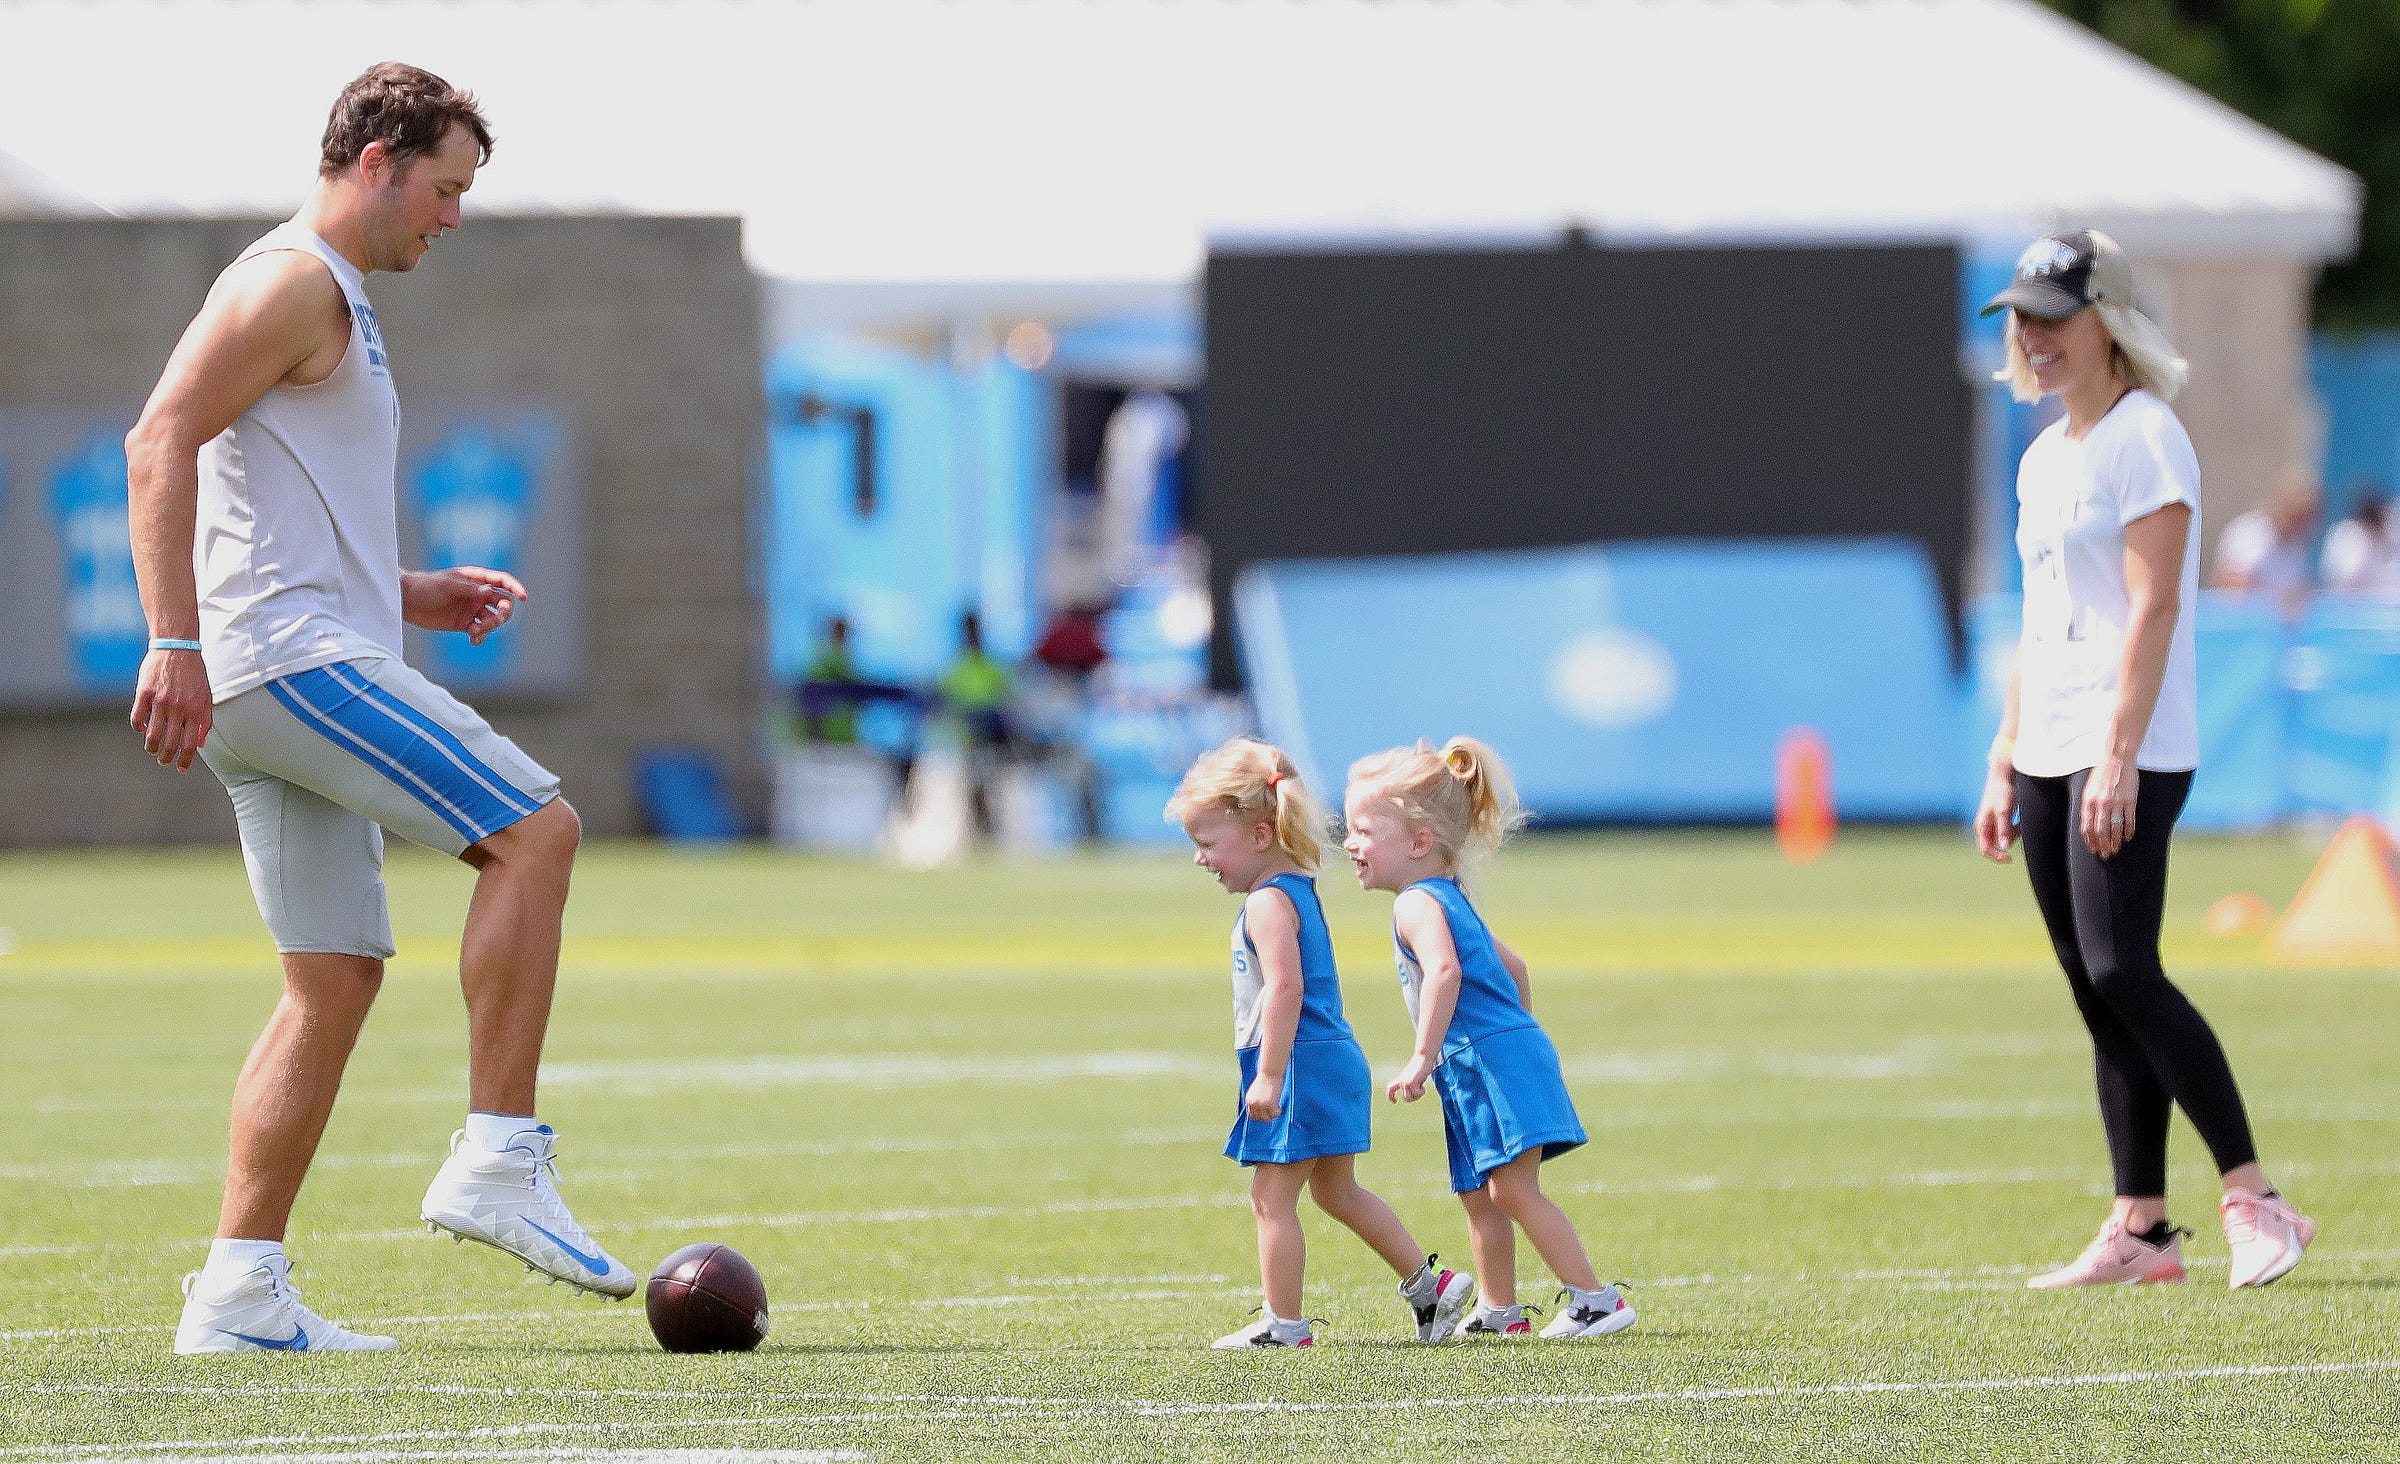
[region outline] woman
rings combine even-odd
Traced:
[[[2167,406],[2189,373],[2160,330],[2134,308],[2131,265],[2112,239],[2088,229],[2038,241],[2020,258],[2015,279],[1983,312],[2007,310],[2008,365],[1999,375],[2021,401],[2055,393],[2066,413],[2029,447],[2020,466],[2018,545],[2025,577],[2022,639],[1974,828],[1983,855],[2001,863],[2021,836],[2032,889],[2094,1045],[2097,1086],[2117,1198],[2098,1236],[2072,1263],[2028,1280],[2034,1288],[2184,1280],[2180,1236],[2165,1212],[2165,1151],[2171,1107],[2180,1105],[2210,1148],[2222,1177],[2221,1216],[2232,1252],[2231,1286],[2267,1285],[2295,1267],[2316,1229],[2271,1187],[2257,1159],[2241,1097],[2216,1034],[2162,970],[2158,953],[2170,833],[2188,795],[2198,754],[2193,608],[2197,593],[2198,467],[2188,436]]]

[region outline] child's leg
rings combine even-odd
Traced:
[[[1355,1155],[1326,1156],[1317,1160],[1309,1182],[1309,1192],[1322,1210],[1357,1234],[1405,1281],[1422,1266],[1427,1256],[1393,1210],[1377,1195],[1355,1181]]]
[[[1317,1160],[1306,1160],[1288,1164],[1262,1163],[1252,1166],[1251,1199],[1258,1232],[1258,1249],[1266,1309],[1275,1317],[1294,1321],[1302,1318],[1302,1288],[1305,1254],[1304,1238],[1297,1212],[1298,1196]]]
[[[1539,1189],[1539,1168],[1543,1156],[1537,1148],[1490,1172],[1487,1190],[1495,1207],[1520,1227],[1559,1280],[1570,1287],[1595,1291],[1600,1285],[1572,1223],[1561,1208]],[[1491,1288],[1487,1273],[1485,1288],[1488,1297]]]
[[[1515,1246],[1514,1229],[1508,1216],[1496,1204],[1487,1189],[1460,1192],[1458,1196],[1466,1212],[1472,1253],[1480,1286],[1483,1305],[1487,1308],[1505,1308],[1516,1304]]]

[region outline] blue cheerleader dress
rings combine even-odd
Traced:
[[[1457,1193],[1482,1188],[1493,1170],[1537,1148],[1548,1160],[1588,1141],[1568,1092],[1555,1046],[1524,1005],[1486,926],[1455,879],[1436,876],[1408,886],[1433,896],[1446,918],[1462,971],[1458,999],[1431,1079],[1443,1109],[1451,1183]],[[1395,929],[1395,946],[1402,989],[1412,1023],[1418,1019],[1424,974],[1416,956]]]
[[[1243,1164],[1288,1163],[1316,1157],[1362,1153],[1369,1149],[1373,1079],[1364,1054],[1345,1019],[1332,946],[1313,878],[1288,872],[1266,879],[1246,900],[1232,930],[1233,1001],[1239,1074],[1235,1119],[1223,1152]],[[1241,1100],[1259,1071],[1264,982],[1256,951],[1246,931],[1247,902],[1270,888],[1289,898],[1298,916],[1298,940],[1303,986],[1302,1004],[1276,1119],[1262,1122],[1250,1119]]]

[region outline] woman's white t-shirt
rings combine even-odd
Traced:
[[[2136,756],[2136,767],[2156,771],[2190,771],[2199,762],[2194,613],[2198,592],[2199,468],[2188,434],[2164,402],[2144,390],[2128,391],[2081,441],[2068,438],[2064,418],[2043,432],[2026,452],[2019,469],[2017,545],[2023,567],[2024,605],[2019,659],[2020,711],[2013,760],[2018,770],[2033,776],[2062,776],[2097,765],[2105,751],[2108,725],[2117,707],[2129,601],[2124,572],[2124,526],[2178,502],[2192,509],[2180,576],[2179,609],[2158,702]]]

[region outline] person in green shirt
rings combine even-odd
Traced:
[[[988,843],[993,838],[995,826],[989,787],[998,757],[1008,750],[1014,738],[1009,709],[1014,689],[1011,670],[987,654],[982,641],[979,617],[970,610],[960,616],[960,653],[941,679],[939,688],[943,703],[959,725],[967,756],[971,810],[978,836]]]

